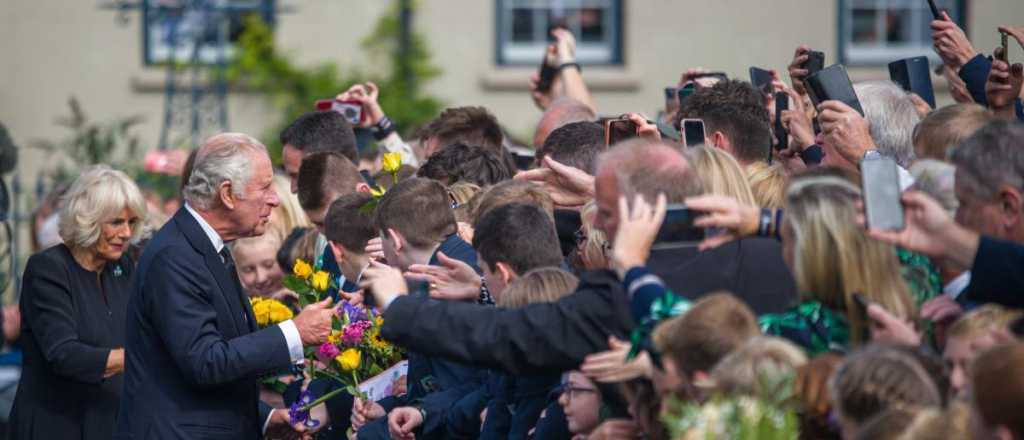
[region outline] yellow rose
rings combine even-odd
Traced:
[[[276,324],[292,319],[293,313],[289,308],[280,302],[275,300],[268,300],[269,306],[269,322]]]
[[[401,166],[401,154],[396,152],[392,153],[384,153],[382,160],[382,166],[384,171],[393,174],[397,173]]]
[[[297,277],[303,279],[308,279],[313,272],[313,268],[306,262],[298,258],[295,263],[293,270],[293,274]]]
[[[330,276],[328,272],[322,271],[318,271],[312,275],[311,284],[314,290],[321,291],[326,291],[330,284]]]
[[[258,300],[260,301],[252,301],[254,315],[259,326],[265,326],[269,324],[271,317],[271,313],[270,306],[268,301]]]
[[[334,358],[339,364],[344,372],[349,372],[358,369],[360,365],[361,355],[357,349],[351,348],[346,350]]]

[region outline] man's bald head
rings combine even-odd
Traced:
[[[597,116],[592,109],[578,100],[567,97],[560,97],[551,102],[538,123],[533,142],[534,148],[540,148],[545,142],[549,134],[558,128],[570,123],[588,121],[597,121]]]
[[[644,199],[653,204],[659,194],[665,194],[669,203],[683,203],[686,198],[702,194],[704,190],[702,183],[692,166],[677,148],[662,143],[639,139],[635,139],[621,143],[599,156],[595,180],[596,201],[598,206],[598,214],[595,219],[595,225],[613,241],[618,223],[618,197],[625,196],[630,203],[637,193],[642,195]]]

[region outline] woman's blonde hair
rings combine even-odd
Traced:
[[[123,209],[128,208],[139,220],[132,226],[132,242],[136,241],[142,233],[148,212],[146,202],[139,188],[125,173],[113,169],[106,165],[97,165],[86,170],[76,179],[64,196],[62,200],[58,223],[59,234],[65,244],[71,248],[85,249],[94,246],[99,240],[103,223],[119,215]]]
[[[454,183],[447,188],[450,200],[453,206],[456,222],[469,223],[474,220],[469,202],[482,190],[480,186],[470,182],[463,181]]]
[[[855,221],[857,211],[855,204],[860,198],[860,190],[846,179],[829,176],[793,178],[787,190],[784,223],[783,227],[793,236],[793,273],[802,299],[819,301],[833,310],[844,311],[851,329],[851,341],[853,345],[859,345],[867,327],[867,318],[854,302],[852,294],[859,293],[901,319],[910,320],[917,316],[915,305],[901,275],[900,264],[893,246],[868,238]]]
[[[231,243],[230,249],[237,260],[237,256],[236,252],[249,247],[264,243],[270,243],[273,247],[275,254],[282,244],[284,239],[278,235],[268,230],[267,233],[257,236],[240,238]],[[311,260],[305,260],[308,262]]]
[[[965,314],[954,322],[947,331],[947,337],[972,338],[989,334],[993,330],[1007,327],[1015,321],[1024,316],[1024,311],[1009,309],[990,303],[981,306]]]
[[[594,226],[594,222],[597,212],[597,206],[594,201],[590,201],[581,209],[581,228],[586,239],[581,248],[579,248],[580,256],[583,261],[588,262],[593,266],[602,268],[608,266],[609,241],[603,231]]]
[[[542,267],[530,271],[511,282],[498,298],[497,304],[502,307],[509,308],[519,308],[533,303],[554,302],[576,290],[579,280],[575,275],[555,267]]]
[[[898,348],[878,345],[873,345],[847,356],[833,374],[829,383],[829,392],[832,397],[837,414],[860,425],[866,423],[873,417],[887,410],[897,408],[907,409],[933,407],[940,407],[943,403],[942,392],[924,366],[910,354]]]
[[[785,193],[785,188],[788,182],[789,177],[782,165],[777,163],[773,165],[769,165],[763,162],[754,162],[746,167],[747,179],[757,205],[763,208],[776,209],[781,209],[783,205]]]
[[[290,182],[288,178],[284,176],[275,174],[272,183],[273,188],[280,201],[280,205],[273,209],[270,224],[267,233],[275,233],[282,242],[296,227],[311,227],[312,225],[300,205],[296,194],[292,193],[290,189]]]
[[[744,205],[756,205],[756,200],[741,166],[729,153],[714,147],[697,146],[686,149],[686,155],[693,165],[697,174],[704,185],[704,193],[732,197]]]
[[[726,395],[766,396],[780,390],[762,389],[762,385],[778,385],[787,379],[795,377],[797,369],[807,363],[807,357],[801,349],[781,338],[766,336],[758,336],[749,340],[742,346],[725,357],[711,370],[711,378],[717,391]]]

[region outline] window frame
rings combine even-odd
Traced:
[[[851,0],[838,0],[837,9],[837,53],[839,62],[849,66],[862,66],[871,67],[884,66],[893,61],[912,57],[927,56],[932,64],[941,64],[941,60],[929,44],[926,51],[912,48],[904,49],[873,48],[861,49],[863,52],[852,58],[850,52],[852,46],[847,36],[848,29],[851,25],[852,17],[847,14]],[[970,0],[951,0],[958,3],[955,7],[955,13],[958,18],[958,23],[969,36],[968,21],[968,13]]]
[[[610,42],[611,55],[608,61],[593,61],[581,60],[579,64],[595,66],[625,66],[624,46],[625,34],[624,30],[625,0],[609,0],[611,5],[609,12],[614,33]],[[540,58],[534,61],[526,60],[512,60],[506,59],[503,47],[512,38],[504,32],[503,14],[507,3],[515,0],[495,0],[494,21],[494,62],[497,67],[509,67],[532,66],[540,64]]]
[[[150,27],[156,25],[152,22],[159,17],[155,17],[158,0],[141,0],[141,7],[142,23],[141,28],[143,66],[164,66],[172,61],[169,55],[157,59],[156,55],[157,49],[153,47],[152,42],[149,37]],[[250,0],[248,1],[261,3],[258,12],[262,17],[264,22],[272,28],[276,25],[277,0]],[[200,65],[211,65],[218,64],[215,54],[212,59],[207,59],[201,51],[198,61]],[[228,41],[225,51],[225,62],[230,61],[233,55],[234,49],[232,42]],[[240,14],[255,11],[246,11],[244,12],[225,12],[225,14]],[[192,63],[190,59],[185,63]]]

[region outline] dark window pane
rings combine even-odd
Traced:
[[[876,23],[877,11],[869,9],[856,9],[852,11],[851,30],[852,42],[856,44],[869,44],[879,42]]]
[[[600,42],[605,40],[604,18],[605,11],[598,8],[586,8],[579,11],[580,29],[580,41],[587,42]]]
[[[515,42],[530,42],[534,40],[534,14],[532,9],[520,9],[512,9],[512,32],[511,39]]]
[[[911,28],[911,12],[906,9],[890,9],[886,11],[885,18],[886,40],[888,43],[899,44],[910,43],[914,33]]]

